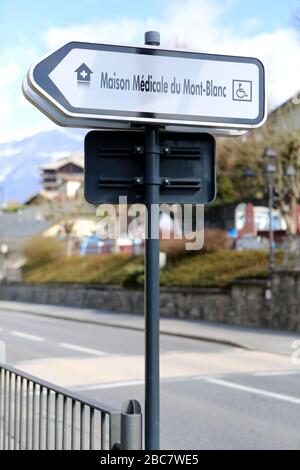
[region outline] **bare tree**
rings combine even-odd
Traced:
[[[279,157],[277,163],[277,170],[275,184],[275,204],[280,210],[286,222],[288,235],[294,237],[297,233],[298,226],[297,219],[297,213],[300,194],[300,145],[299,136],[293,138],[287,139],[282,143],[282,147],[279,151]]]
[[[90,217],[93,218],[94,214],[92,206],[85,202],[82,197],[79,197],[75,199],[64,200],[54,199],[49,201],[47,211],[47,218],[52,221],[60,227],[63,236],[65,240],[65,253],[68,257],[72,255],[73,248],[72,237],[74,234],[74,227],[76,222],[80,216]]]

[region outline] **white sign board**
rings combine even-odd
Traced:
[[[238,129],[246,129],[262,125],[266,116],[265,91],[265,76],[263,64],[257,59],[161,49],[153,46],[135,47],[72,42],[67,44],[31,67],[27,79],[28,85],[36,93],[40,95],[63,116],[72,119],[85,119],[97,121],[125,121],[135,123],[153,123]]]
[[[44,114],[56,124],[65,127],[95,129],[114,129],[133,130],[140,129],[140,127],[136,128],[129,122],[103,120],[103,119],[98,120],[79,117],[68,117],[62,114],[40,95],[35,92],[27,83],[27,78],[25,77],[22,88],[23,93],[27,100],[31,102],[36,107]],[[216,137],[220,136],[227,137],[237,137],[246,133],[246,130],[230,129],[231,128],[222,129],[215,127],[196,127],[172,125],[165,125],[164,130],[171,132],[177,132],[210,133]]]

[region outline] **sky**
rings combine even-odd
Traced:
[[[51,121],[26,101],[21,92],[22,80],[31,64],[65,42],[73,40],[133,44],[143,44],[143,32],[152,28],[161,32],[161,46],[168,48],[184,48],[199,51],[251,56],[260,58],[266,65],[268,84],[268,98],[270,110],[277,107],[300,90],[300,19],[297,23],[297,11],[300,17],[300,0],[115,0],[0,0],[0,142],[15,140],[55,126]]]

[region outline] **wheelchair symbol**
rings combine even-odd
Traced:
[[[233,80],[233,100],[238,101],[252,101],[252,83],[251,81],[239,80]]]
[[[243,83],[239,83],[239,87],[236,92],[236,95],[239,99],[243,99],[248,97],[248,96],[245,90],[243,89],[242,84]]]

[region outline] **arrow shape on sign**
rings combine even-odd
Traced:
[[[138,47],[72,42],[65,45],[31,67],[27,81],[30,88],[44,99],[62,115],[70,119],[81,119],[141,123],[160,123],[166,125],[177,125],[241,129],[246,129],[263,125],[266,115],[264,67],[258,59],[243,57],[226,56],[183,51],[165,50],[153,47]]]

